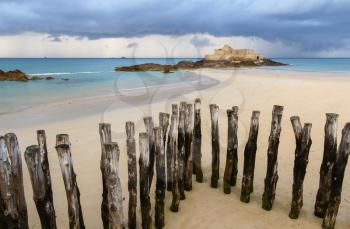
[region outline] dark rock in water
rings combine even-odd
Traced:
[[[51,76],[49,76],[45,78],[47,79],[45,80],[54,80],[55,78]]]
[[[270,59],[265,59],[253,61],[254,60],[243,60],[239,61],[225,60],[207,60],[203,59],[195,62],[191,61],[181,61],[174,65],[164,65],[152,63],[148,63],[137,65],[118,67],[115,68],[115,71],[135,72],[150,71],[160,71],[166,73],[173,71],[180,70],[187,70],[203,68],[222,68],[245,67],[268,66],[284,66],[287,64],[276,62]]]
[[[69,78],[62,78],[62,80],[67,81],[69,81]]]
[[[25,82],[29,80],[30,80],[28,76],[26,74],[19,70],[17,70],[5,72],[1,70],[0,71],[0,81],[16,81]]]
[[[37,76],[33,76],[35,77],[31,77],[30,80],[38,81],[39,80],[43,80],[44,78]]]

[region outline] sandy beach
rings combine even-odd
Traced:
[[[120,97],[104,97],[103,103],[98,99],[93,100],[63,101],[58,105],[48,104],[42,107],[25,110],[0,116],[0,135],[10,132],[16,133],[23,153],[26,147],[36,143],[36,130],[45,128],[47,136],[54,202],[59,228],[68,228],[67,201],[55,146],[55,135],[62,133],[69,134],[72,145],[72,154],[77,180],[81,193],[81,201],[86,228],[102,228],[100,209],[102,189],[101,173],[99,168],[101,151],[99,142],[98,123],[107,122],[112,124],[112,138],[119,144],[121,151],[120,164],[124,203],[125,218],[127,218],[127,166],[125,121],[135,121],[136,133],[145,131],[142,118],[147,115],[152,115],[156,125],[158,121],[158,112],[171,112],[171,103],[177,103],[183,100],[193,103],[198,96],[202,101],[202,163],[204,174],[204,182],[200,184],[193,181],[193,190],[186,193],[186,200],[181,201],[179,213],[172,213],[169,209],[172,197],[170,192],[166,192],[165,228],[260,228],[320,228],[323,221],[312,214],[319,180],[319,169],[322,161],[325,113],[339,113],[338,142],[341,136],[341,130],[346,122],[350,122],[350,75],[339,73],[323,73],[288,71],[264,69],[228,69],[224,70],[202,69],[197,74],[217,80],[216,85],[209,87],[198,87],[188,84],[174,88],[162,87],[144,91],[135,94],[121,93]],[[289,118],[293,115],[299,115],[302,122],[312,122],[312,144],[304,187],[304,205],[298,220],[293,220],[288,217],[292,195],[292,183],[295,143],[293,130]],[[284,106],[278,162],[279,177],[274,205],[272,211],[266,211],[261,208],[261,199],[263,192],[267,158],[268,137],[270,132],[271,112],[274,104]],[[240,196],[244,147],[248,136],[251,113],[254,109],[261,111],[254,185],[254,192],[248,205],[239,201]],[[223,194],[222,179],[226,159],[227,125],[226,109],[235,105],[239,107],[238,142],[239,166],[237,186],[232,188],[231,194]],[[217,103],[220,108],[219,124],[220,138],[220,177],[218,189],[210,188],[211,162],[210,120],[209,103]],[[350,183],[348,167],[344,179],[342,200],[337,219],[336,228],[345,228],[350,226],[349,214],[350,210]],[[22,154],[24,177],[24,185],[28,209],[30,228],[40,228],[40,222],[32,196],[32,190],[27,168]],[[154,212],[154,193],[153,188],[151,192],[152,210]],[[138,226],[141,226],[140,210],[138,205]],[[71,106],[76,108],[72,116]],[[138,150],[138,137],[136,140]]]

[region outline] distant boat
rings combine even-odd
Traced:
[[[123,56],[122,58],[121,56],[121,59],[125,59],[127,58]]]

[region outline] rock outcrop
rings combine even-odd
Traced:
[[[11,81],[26,82],[30,80],[34,81],[43,80],[53,80],[54,78],[50,76],[45,78],[44,77],[36,76],[30,77],[28,76],[23,72],[19,70],[16,70],[5,72],[1,70],[0,71],[0,81]]]
[[[257,54],[252,50],[246,49],[232,49],[230,46],[226,45],[221,49],[214,50],[214,54],[207,55],[201,60],[193,62],[194,61],[181,61],[176,64],[172,65],[164,65],[152,63],[148,63],[136,65],[128,66],[116,67],[115,71],[135,72],[146,71],[159,71],[167,73],[178,70],[187,70],[203,68],[224,68],[243,67],[266,66],[283,66],[287,64],[280,63],[264,57],[263,55]]]

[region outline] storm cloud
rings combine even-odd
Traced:
[[[60,36],[68,36],[85,37],[92,40],[101,38],[124,37],[139,37],[156,34],[173,36],[200,33],[204,33],[216,36],[246,36],[257,37],[267,40],[275,40],[288,44],[296,45],[306,51],[320,51],[330,49],[338,49],[347,44],[350,38],[350,0],[292,0],[288,1],[272,0],[254,0],[250,1],[238,0],[144,0],[103,0],[1,0],[0,5],[1,12],[0,17],[0,35],[14,35],[26,32],[32,32],[49,34],[58,41]],[[194,39],[193,42],[202,45],[207,45],[208,41]]]

